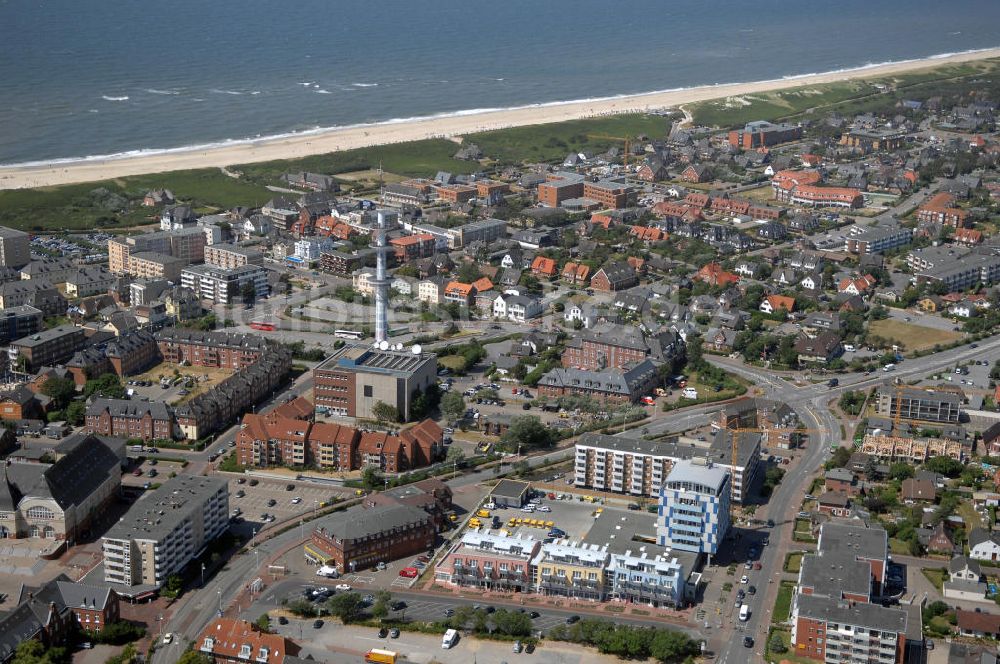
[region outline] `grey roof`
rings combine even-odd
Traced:
[[[563,387],[591,389],[606,392],[623,395],[631,394],[635,386],[646,383],[650,374],[656,374],[656,368],[649,359],[645,359],[632,367],[621,369],[611,369],[600,371],[593,371],[570,368],[554,368],[540,378],[539,384]]]
[[[690,460],[680,460],[673,465],[666,479],[666,484],[681,483],[698,484],[711,489],[714,495],[719,495],[726,483],[729,476],[729,471],[716,465],[701,463],[694,463]]]
[[[96,398],[88,406],[86,412],[87,416],[98,415],[107,410],[112,418],[143,418],[147,413],[155,420],[171,420],[171,414],[167,405],[161,401],[147,401],[120,399]]]
[[[825,476],[826,478],[840,481],[851,482],[855,480],[852,472],[845,468],[834,468],[826,472]]]
[[[996,542],[1000,543],[1000,536],[980,528],[973,528],[969,533],[968,537],[970,549],[984,542],[992,540]]]
[[[732,452],[730,432],[719,432],[710,446],[699,445],[692,441],[681,442],[676,436],[657,441],[587,432],[578,439],[577,445],[631,454],[639,454],[676,459],[706,458],[724,466],[731,465]],[[760,434],[751,432],[741,432],[741,441],[738,447],[738,461],[739,467],[745,468],[754,455],[759,454]]]
[[[83,328],[78,327],[70,324],[62,325],[27,336],[12,342],[12,344],[20,347],[29,348],[44,344],[61,337],[78,333],[83,334]]]
[[[852,557],[839,555],[837,551],[824,551],[824,553],[807,555],[802,558],[800,575],[801,585],[813,588],[814,595],[839,599],[845,594],[869,596],[871,592],[871,567],[869,563],[856,560]]]
[[[967,569],[978,576],[982,576],[981,568],[978,562],[964,555],[952,557],[948,567],[950,573],[953,573]]]
[[[0,226],[0,238],[5,239],[17,238],[24,237],[28,237],[28,234],[22,231],[15,229],[7,227]]]
[[[119,473],[120,458],[117,452],[97,437],[90,436],[83,439],[74,447],[65,451],[65,455],[54,464],[14,463],[4,467],[4,477],[0,484],[0,510],[14,511],[23,497],[41,497],[54,499],[61,508],[65,509],[83,502],[112,473]]]
[[[510,498],[521,498],[530,487],[530,483],[519,481],[506,479],[502,479],[490,492],[491,495],[497,495]]]
[[[104,539],[123,540],[145,540],[160,541],[179,526],[185,519],[202,510],[204,502],[211,496],[227,487],[226,478],[197,476],[182,474],[169,479],[151,494],[140,500],[104,535]]]
[[[857,603],[842,601],[819,596],[798,594],[796,598],[799,616],[807,617],[831,623],[843,624],[899,633],[905,633],[907,626],[907,613],[903,610],[883,607],[879,604]]]
[[[361,509],[353,509],[338,513],[320,521],[319,526],[327,535],[337,540],[354,540],[377,535],[415,524],[428,522],[432,517],[424,510],[406,505],[385,505]]]
[[[821,529],[820,546],[824,552],[847,552],[854,557],[874,559],[886,559],[888,543],[886,531],[879,526],[868,526],[864,521],[831,521],[824,524]]]

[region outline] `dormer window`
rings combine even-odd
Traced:
[[[243,659],[249,659],[251,656],[251,646],[248,644],[243,644],[238,654],[238,658]]]
[[[269,652],[268,648],[264,647],[260,647],[258,651],[257,660],[259,662],[267,662],[268,658]]]
[[[206,637],[200,649],[205,652],[214,652],[214,639],[211,637]]]

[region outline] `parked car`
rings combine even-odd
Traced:
[[[512,652],[517,653],[521,653],[523,649],[523,648],[522,644],[520,640],[516,640],[518,641],[515,641],[512,647]]]
[[[400,633],[399,629],[395,628],[391,628],[389,632],[389,636],[394,639],[399,637]]]
[[[574,624],[580,620],[580,616],[578,615],[570,615],[566,620],[566,624]]]
[[[383,627],[379,630],[378,634],[378,638],[383,639],[388,637],[388,629]]]
[[[318,619],[314,621],[313,626],[314,628],[318,629],[323,627],[324,623],[324,621],[320,619]]]
[[[743,643],[744,647],[748,648],[752,648],[754,645],[754,640],[753,638],[749,636],[745,636],[743,639]]]

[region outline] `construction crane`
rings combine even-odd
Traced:
[[[630,150],[632,138],[628,137],[621,137],[602,134],[594,134],[590,135],[587,135],[587,138],[594,139],[601,139],[622,141],[624,145],[623,162],[624,167],[627,168],[629,164]]]
[[[801,428],[777,427],[770,428],[756,427],[739,427],[735,428],[726,428],[730,432],[731,444],[731,457],[733,472],[733,476],[731,479],[731,509],[733,509],[738,499],[735,486],[735,470],[738,466],[739,452],[739,444],[740,434],[744,433],[777,434],[799,434],[820,433],[819,429]]]

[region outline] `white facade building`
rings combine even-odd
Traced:
[[[657,523],[657,534],[658,544],[672,549],[712,555],[716,554],[730,526],[729,506],[731,489],[729,472],[720,466],[683,460],[673,466],[664,484],[661,494]]]

